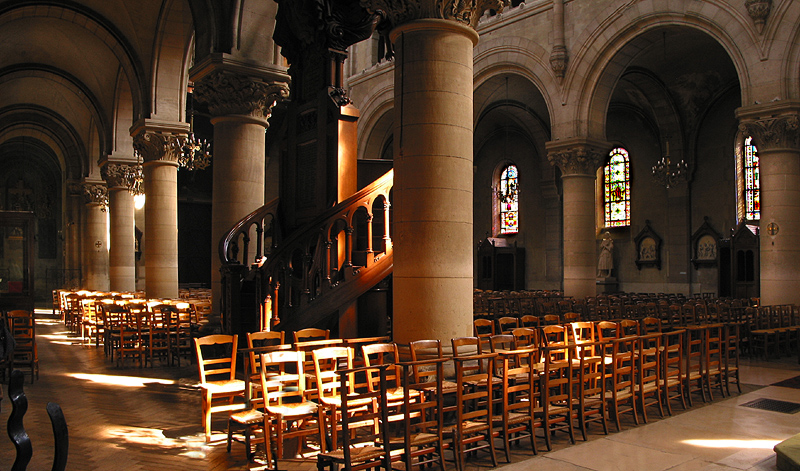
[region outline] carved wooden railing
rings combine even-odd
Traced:
[[[280,241],[281,231],[278,214],[278,199],[276,198],[248,215],[233,227],[220,242],[219,251],[223,265],[239,264],[246,266],[252,263],[258,263],[275,248]],[[252,254],[250,252],[252,235],[255,235],[256,246]]]
[[[221,243],[220,248],[223,265],[223,315],[230,311],[234,317],[239,310],[234,284],[239,280],[250,280],[255,284],[255,297],[259,302],[258,312],[241,312],[240,316],[254,316],[259,318],[259,327],[263,328],[267,326],[288,331],[312,325],[354,301],[392,272],[393,256],[390,228],[390,194],[393,183],[393,171],[389,171],[374,182],[298,229],[278,243],[279,237],[273,235],[271,249],[262,253],[260,244],[250,260],[251,266],[247,269],[249,240],[246,234],[267,227],[264,221],[273,221],[272,234],[278,235],[277,218],[277,207],[270,210],[265,207],[252,213],[238,224]],[[238,238],[244,243],[244,254],[235,253],[231,241]],[[236,326],[228,324],[226,328],[236,331]]]

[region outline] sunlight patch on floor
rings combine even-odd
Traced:
[[[136,387],[143,387],[147,384],[153,383],[160,384],[169,385],[176,384],[174,380],[128,376],[112,375],[75,373],[68,373],[67,376],[96,383],[115,386]]]
[[[772,449],[776,444],[780,443],[780,440],[750,439],[752,440],[730,439],[688,439],[681,442],[698,447],[711,448],[725,448],[748,449]]]

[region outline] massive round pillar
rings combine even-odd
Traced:
[[[109,248],[109,283],[111,291],[128,292],[135,291],[135,226],[134,217],[135,213],[133,195],[128,191],[129,179],[133,177],[135,170],[134,166],[112,163],[107,163],[103,169],[103,175],[109,186],[109,233],[110,237]]]
[[[265,166],[265,132],[272,107],[277,99],[288,95],[288,86],[282,82],[267,82],[224,70],[220,64],[217,69],[211,73],[195,75],[195,93],[197,100],[208,104],[214,128],[212,214],[211,227],[212,240],[211,255],[211,282],[214,311],[219,312],[222,290],[220,267],[219,242],[241,219],[264,204]],[[258,235],[253,233],[253,248]]]
[[[800,304],[800,205],[800,102],[777,102],[768,104],[739,109],[737,113],[742,123],[741,129],[752,136],[758,150],[760,167],[760,296],[762,305],[791,304]]]
[[[145,161],[143,167],[145,192],[147,199],[145,207],[146,230],[145,235],[145,263],[147,274],[145,285],[147,298],[178,298],[178,290],[177,181],[178,165],[176,161],[162,159],[153,161]]]
[[[551,163],[558,166],[562,170],[563,200],[563,264],[564,280],[563,285],[564,295],[580,299],[596,295],[597,258],[596,249],[595,204],[595,191],[596,171],[606,150],[610,145],[604,142],[585,139],[571,139],[562,141],[552,141],[547,143],[548,157]]]
[[[472,335],[473,249],[473,48],[479,39],[477,33],[470,27],[455,21],[438,19],[419,19],[402,24],[390,33],[395,49],[395,104],[394,215],[393,329],[395,341],[403,343],[418,339],[440,339],[448,344],[451,338]]]
[[[106,210],[107,188],[103,185],[95,183],[84,183],[85,210],[83,238],[83,289],[101,291],[109,290],[108,269],[107,220]]]

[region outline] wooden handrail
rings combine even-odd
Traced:
[[[279,200],[276,198],[246,216],[233,227],[220,241],[218,249],[220,259],[223,265],[239,264],[244,265],[261,262],[279,243],[282,236],[278,211]],[[249,254],[250,232],[255,225],[257,247],[251,262],[247,262]],[[264,238],[270,226],[271,228],[272,238],[269,252],[263,248]],[[239,244],[240,238],[243,243],[241,258],[239,253],[240,249]]]

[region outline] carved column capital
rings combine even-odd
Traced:
[[[736,109],[736,115],[740,119],[739,130],[753,138],[757,147],[762,151],[777,149],[785,149],[800,150],[800,102],[791,101],[790,100]]]
[[[745,6],[749,15],[753,21],[759,34],[762,33],[767,18],[771,10],[772,0],[745,0]]]
[[[159,161],[173,163],[178,166],[178,159],[180,154],[181,138],[186,136],[145,130],[143,130],[133,136],[133,145],[135,150],[142,158],[145,163]]]
[[[114,189],[123,189],[135,192],[140,189],[143,178],[141,165],[137,165],[116,163],[108,163],[101,168],[101,175],[107,183],[109,190]]]
[[[571,139],[564,141],[549,141],[546,145],[548,160],[551,164],[559,167],[564,175],[588,175],[595,176],[597,170],[601,164],[605,155],[611,147],[609,143],[584,139]]]
[[[208,104],[212,116],[243,115],[266,120],[270,117],[272,108],[277,100],[287,98],[289,94],[288,84],[284,82],[266,82],[229,71],[216,70],[195,84],[194,95],[198,101]]]
[[[393,28],[408,22],[421,19],[441,19],[452,20],[475,28],[484,12],[490,9],[501,12],[506,4],[506,0],[472,0],[468,1],[458,0],[360,0],[362,6],[369,11],[378,15],[382,18],[382,22],[388,22]]]
[[[92,204],[106,206],[108,205],[108,190],[105,185],[98,183],[83,183],[83,190],[84,202],[88,205]]]

